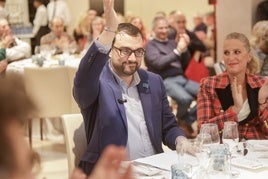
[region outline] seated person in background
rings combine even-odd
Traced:
[[[0,75],[4,73],[6,69],[8,63],[6,59],[5,60],[6,56],[6,50],[2,48],[0,50]]]
[[[174,11],[176,12],[172,12],[172,14],[170,17],[170,24],[176,31],[176,35],[172,34],[170,34],[169,39],[174,39],[178,42],[182,34],[186,34],[188,35],[190,39],[190,43],[188,45],[188,49],[192,57],[195,51],[199,51],[204,52],[206,51],[206,48],[202,41],[196,36],[196,34],[188,30],[186,26],[187,23],[185,15],[180,11]]]
[[[146,29],[143,23],[142,19],[136,16],[134,16],[129,19],[129,23],[133,24],[134,25],[139,28],[139,29],[142,33],[144,40],[144,47],[147,42],[148,38]]]
[[[50,25],[51,29],[51,32],[43,36],[42,36],[41,40],[40,45],[54,45],[56,48],[56,54],[62,53],[65,49],[63,48],[67,48],[71,43],[75,43],[74,39],[66,32],[64,30],[64,21],[62,18],[58,17],[54,17]]]
[[[259,58],[260,70],[259,74],[263,76],[268,76],[268,20],[262,21],[260,21],[255,24],[252,30],[251,39],[251,44],[254,51],[255,55]]]
[[[75,28],[73,34],[74,39],[76,42],[79,53],[80,52],[84,50],[86,46],[87,42],[87,36],[83,34],[80,28]]]
[[[98,16],[97,16],[93,18],[90,25],[90,34],[88,36],[88,40],[89,44],[93,42],[91,41],[94,41],[101,33],[104,29],[105,23],[104,19],[102,17]]]
[[[79,31],[86,36],[88,36],[91,32],[91,23],[93,19],[97,16],[97,11],[93,9],[90,9],[81,14],[78,20],[77,27],[74,29],[79,29]]]
[[[214,123],[218,124],[219,130],[222,130],[225,121],[234,121],[238,123],[239,136],[240,140],[247,139],[268,139],[268,79],[254,74],[258,67],[256,60],[252,54],[249,41],[244,34],[234,32],[227,35],[224,41],[223,50],[223,56],[226,68],[226,71],[222,74],[202,79],[198,94],[197,111],[199,129],[203,123]]]
[[[189,38],[186,34],[181,36],[179,43],[174,40],[168,39],[168,20],[164,17],[156,17],[153,21],[152,26],[154,34],[155,34],[154,39],[148,41],[146,45],[145,63],[149,71],[153,72],[160,75],[163,79],[165,88],[168,95],[177,102],[178,106],[176,117],[180,120],[184,121],[190,126],[196,119],[196,112],[189,110],[190,105],[196,98],[199,85],[198,83],[187,79],[184,75],[183,65],[188,63],[191,57],[189,51],[187,50],[187,46],[189,42]]]
[[[207,26],[204,22],[203,17],[200,13],[196,13],[193,18],[194,26],[193,32],[196,32],[201,31],[206,34],[207,32]]]
[[[205,56],[209,56],[212,57],[213,63],[215,60],[215,21],[214,12],[209,12],[205,14],[205,22],[207,29],[206,27],[206,32],[200,31],[195,31],[196,36],[202,41],[205,46],[207,50],[205,54]]]
[[[5,50],[5,57],[10,63],[10,61],[14,61],[29,57],[31,53],[31,48],[29,44],[19,39],[13,35],[11,29],[7,20],[5,19],[0,19],[0,48]]]
[[[87,41],[82,52],[80,53],[83,55],[85,54],[91,44],[101,33],[104,29],[105,25],[105,21],[102,17],[98,16],[97,16],[93,18],[90,25],[90,32],[88,36],[87,37]]]
[[[163,152],[162,142],[173,150],[177,148],[179,152],[187,150],[189,145],[184,145],[189,143],[185,137],[183,132],[176,124],[175,118],[170,109],[161,77],[155,74],[139,69],[142,57],[144,56],[143,41],[142,35],[139,29],[135,26],[129,23],[123,23],[118,25],[118,21],[114,8],[114,0],[103,0],[105,18],[107,27],[101,34],[92,44],[80,63],[74,82],[74,97],[80,108],[83,116],[86,128],[87,144],[87,149],[80,162],[79,166],[87,175],[90,174],[105,147],[111,144],[127,147],[129,161],[142,157],[150,156],[159,153]]]

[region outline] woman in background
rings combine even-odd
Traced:
[[[251,38],[251,42],[250,40],[253,49],[256,55],[259,59],[260,69],[259,74],[263,76],[268,76],[268,20],[262,20],[264,21],[260,21],[255,24],[252,30]]]
[[[142,33],[144,40],[144,47],[145,45],[146,44],[148,39],[147,38],[147,34],[146,29],[143,23],[141,18],[134,16],[135,17],[131,17],[129,21],[129,23],[133,24],[134,25],[139,28]]]

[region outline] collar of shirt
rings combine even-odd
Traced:
[[[260,79],[262,78],[250,73],[246,73],[246,80],[248,84],[249,84],[251,88],[256,88],[260,87],[262,83],[261,81],[265,79]],[[221,88],[223,89],[227,87],[227,86],[230,82],[229,83],[229,78],[227,73],[225,70],[225,72],[217,76],[220,78],[218,78],[219,82],[216,84],[215,88]]]
[[[169,39],[168,38],[164,40],[160,39],[156,37],[154,37],[154,39],[160,42],[168,42]]]
[[[117,75],[114,71],[112,67],[111,61],[109,61],[109,67],[111,70],[115,78],[115,79],[120,86],[128,86],[126,82]],[[136,71],[133,75],[133,80],[130,86],[128,87],[133,87],[138,85],[140,82],[141,81],[138,73]]]

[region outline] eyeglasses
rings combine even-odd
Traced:
[[[126,47],[119,48],[114,46],[112,47],[119,51],[120,56],[124,57],[128,57],[131,56],[132,53],[134,53],[135,57],[143,57],[145,53],[145,50],[143,48],[135,49],[137,50],[132,50]]]

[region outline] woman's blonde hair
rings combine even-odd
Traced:
[[[252,49],[250,43],[248,39],[244,34],[236,32],[234,32],[229,34],[228,34],[225,39],[225,40],[230,39],[236,39],[242,42],[249,53],[251,53],[252,57],[252,58],[248,64],[247,67],[249,73],[254,73],[254,74],[259,72],[259,62],[258,58],[253,54],[255,53],[252,53]]]
[[[252,30],[251,35],[250,43],[254,49],[257,48],[257,47],[259,43],[263,37],[267,36],[268,26],[268,20],[263,20],[258,22],[254,25]]]

